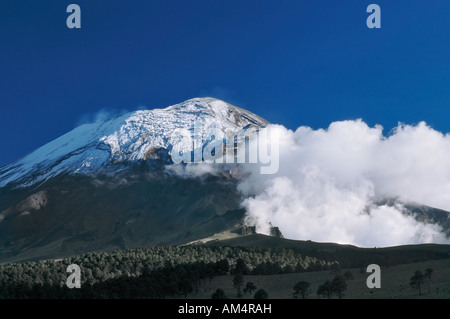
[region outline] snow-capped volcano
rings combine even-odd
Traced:
[[[213,128],[224,133],[228,130],[238,130],[250,127],[260,128],[265,126],[269,123],[255,114],[214,98],[195,98],[163,109],[143,110],[127,113],[102,122],[81,125],[68,133],[43,146],[22,159],[0,168],[0,188],[12,182],[18,186],[27,186],[44,181],[51,177],[62,173],[77,174],[96,172],[110,164],[133,162],[148,159],[156,150],[163,149],[170,153],[172,149],[185,151],[190,149],[192,145],[186,145],[186,140],[179,138],[178,130],[185,130],[192,131],[194,123],[198,123],[201,133]]]
[[[177,153],[189,154],[193,162],[201,149],[201,162],[224,146],[227,159],[232,151],[236,160],[224,163],[240,163],[240,143],[252,139],[260,128],[269,126],[257,134],[258,140],[271,128],[265,120],[250,112],[213,98],[196,98],[162,109],[144,110],[127,113],[105,121],[82,125],[15,162],[0,168],[0,262],[62,257],[92,251],[131,248],[147,245],[181,245],[226,232],[236,232],[245,222],[249,225],[275,222],[283,234],[287,224],[281,225],[274,217],[273,212],[279,212],[292,225],[303,224],[292,222],[297,210],[304,206],[301,216],[314,225],[322,222],[308,212],[313,211],[336,213],[334,210],[321,211],[323,197],[307,206],[305,197],[295,197],[306,194],[308,200],[311,192],[302,175],[306,171],[301,159],[308,158],[309,152],[299,147],[288,171],[285,165],[278,175],[252,174],[259,169],[242,164],[242,174],[226,165],[214,165],[214,173],[200,169],[202,175],[183,174],[192,168],[196,171],[197,165],[176,166]],[[392,197],[392,201],[382,197],[378,202],[366,201],[367,205],[353,213],[353,207],[349,206],[347,216],[343,225],[353,227],[356,218],[363,214],[369,214],[362,221],[370,220],[370,213],[362,210],[384,208],[381,212],[396,211],[396,223],[405,215],[413,216],[420,223],[440,224],[446,235],[450,230],[448,212],[421,205],[412,205]],[[255,198],[251,192],[261,185],[264,197],[258,197],[262,204],[257,206],[243,205]],[[255,216],[270,216],[261,222],[247,218],[252,211]],[[342,202],[346,203],[348,191],[332,192],[343,196]],[[310,178],[312,186],[320,184],[322,179]],[[300,181],[296,185],[288,177],[292,175]],[[257,156],[266,147],[259,143]],[[289,134],[280,139],[282,143],[294,135]],[[275,144],[271,144],[270,155],[276,150]],[[277,210],[276,203],[287,204]],[[286,215],[286,210],[291,208],[294,213]],[[287,143],[287,151],[295,143]],[[388,223],[392,219],[376,219]],[[282,201],[271,195],[281,196]],[[353,204],[355,196],[350,192]]]

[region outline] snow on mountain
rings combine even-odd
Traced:
[[[158,149],[162,148],[170,150],[175,147],[179,150],[189,150],[192,145],[178,145],[187,141],[179,138],[178,130],[187,130],[191,132],[195,121],[201,128],[201,133],[212,128],[225,132],[229,130],[239,130],[248,126],[265,127],[269,122],[250,112],[213,98],[195,98],[163,109],[143,110],[132,112],[102,122],[82,125],[45,145],[19,160],[0,168],[0,188],[12,182],[19,186],[25,186],[44,181],[61,173],[78,174],[87,174],[95,172],[111,163],[121,163],[145,160],[149,154]]]

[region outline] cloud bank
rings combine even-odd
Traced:
[[[286,238],[344,243],[367,247],[422,243],[428,242],[449,243],[440,226],[421,222],[403,213],[404,208],[400,203],[392,206],[374,204],[377,200],[385,198],[397,198],[404,202],[415,202],[450,211],[450,137],[432,129],[423,122],[416,125],[399,125],[385,137],[382,126],[370,127],[361,120],[349,121],[333,122],[328,128],[315,130],[303,126],[294,131],[278,125],[271,125],[270,130],[279,137],[279,171],[272,175],[262,175],[257,164],[246,164],[242,167],[249,174],[239,183],[239,190],[244,194],[243,207],[247,209],[246,223],[256,225],[258,232],[269,233],[269,223],[279,227]]]

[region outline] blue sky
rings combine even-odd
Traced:
[[[250,110],[272,122],[281,124],[293,129],[301,125],[326,128],[332,121],[361,118],[370,125],[381,124],[388,130],[397,125],[399,121],[412,124],[423,120],[442,132],[450,132],[450,0],[400,0],[392,1],[370,0],[297,0],[293,1],[205,0],[178,1],[174,0],[119,1],[107,0],[53,0],[43,1],[1,0],[0,5],[0,165],[13,161],[72,129],[83,120],[102,110],[133,110],[143,106],[149,108],[164,107],[198,96],[214,96]],[[366,28],[366,7],[373,2],[379,4],[382,11],[382,29]],[[81,6],[82,28],[77,30],[66,28],[66,8],[71,2]]]

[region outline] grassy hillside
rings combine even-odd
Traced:
[[[205,245],[212,246],[255,247],[271,248],[278,249],[291,249],[306,256],[315,257],[319,259],[337,261],[344,268],[359,267],[373,263],[387,266],[435,259],[450,258],[450,245],[429,244],[413,245],[409,245],[381,248],[362,248],[350,245],[344,245],[333,243],[319,243],[311,241],[287,240],[289,239],[279,238],[258,234],[242,236],[221,241],[212,241]]]
[[[388,299],[450,299],[450,259],[444,259],[405,264],[389,267],[381,267],[381,289],[367,289],[366,280],[369,274],[360,272],[359,268],[341,269],[340,274],[351,271],[355,279],[347,281],[348,287],[344,294],[344,299],[375,299],[379,298]],[[293,286],[300,281],[306,281],[310,283],[308,299],[316,299],[320,297],[316,294],[317,288],[327,280],[331,280],[335,275],[328,271],[309,272],[275,275],[255,276],[249,275],[244,277],[244,284],[248,282],[253,282],[258,289],[263,288],[268,294],[270,299],[293,299]],[[211,295],[219,288],[223,289],[227,297],[231,299],[236,297],[236,290],[233,286],[233,275],[215,277],[210,281],[205,281],[200,287],[197,293],[188,294],[188,298],[194,299],[201,298],[211,298]],[[418,296],[418,290],[412,288],[409,284],[410,279],[416,270],[424,270],[431,267],[433,270],[432,281],[426,280],[422,289],[422,295]],[[245,294],[244,298],[253,298],[253,294]],[[338,298],[334,296],[331,298]]]

